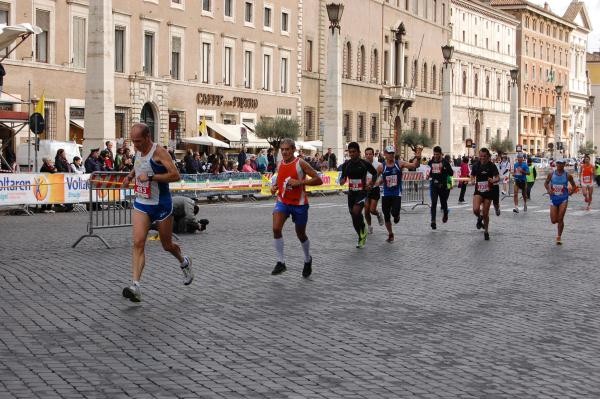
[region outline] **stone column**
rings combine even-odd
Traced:
[[[556,160],[560,153],[557,149],[557,143],[561,141],[562,137],[562,95],[557,95],[557,102],[555,122],[554,129],[554,145],[553,158]],[[564,150],[564,144],[563,147]]]
[[[441,129],[440,144],[444,153],[452,156],[454,152],[453,121],[452,81],[452,61],[444,63],[443,67],[442,108]]]
[[[407,84],[404,80],[404,74],[405,76],[404,68],[405,46],[404,40],[400,40],[398,47],[399,47],[398,61],[399,63],[398,70],[400,75],[398,81],[400,86],[404,87]]]
[[[84,149],[84,157],[88,155],[91,148],[105,148],[104,141],[115,139],[114,75],[114,47],[112,7],[112,0],[90,0],[89,7],[86,76],[85,112]]]
[[[342,96],[341,73],[342,60],[341,53],[341,39],[339,29],[330,29],[328,33],[327,50],[327,77],[325,91],[325,131],[323,137],[323,151],[327,151],[327,148],[331,148],[336,155],[338,164],[342,163],[344,159],[345,144],[343,140],[342,123]]]
[[[511,81],[511,94],[509,124],[509,139],[515,146],[519,144],[519,124],[518,117],[519,119],[518,110],[518,90],[516,81]]]

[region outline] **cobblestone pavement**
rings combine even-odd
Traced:
[[[65,214],[0,217],[0,321],[0,398],[147,398],[600,398],[600,319],[599,270],[600,197],[596,199],[596,210],[584,212],[581,195],[571,201],[562,247],[554,246],[555,228],[549,224],[547,204],[538,181],[528,213],[512,214],[512,200],[504,199],[502,217],[492,217],[491,241],[485,243],[468,206],[458,206],[453,189],[449,222],[431,231],[426,207],[403,213],[393,245],[385,242],[385,229],[377,225],[364,250],[358,249],[343,195],[312,199],[309,232],[314,252],[314,274],[308,281],[301,278],[302,254],[290,223],[285,230],[288,271],[279,277],[269,275],[275,261],[270,230],[271,201],[203,205],[200,216],[211,219],[207,232],[180,238],[185,252],[193,257],[197,280],[184,288],[176,262],[154,241],[148,241],[149,257],[143,281],[143,303],[136,307],[122,301],[120,292],[130,278],[129,228],[101,232],[115,248],[106,251],[98,240],[86,239],[76,250],[69,247],[85,230],[85,214]]]

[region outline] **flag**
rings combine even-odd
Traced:
[[[39,113],[43,116],[45,116],[44,110],[45,102],[45,95],[43,91],[41,98],[37,103],[34,110],[34,113]]]
[[[203,117],[198,129],[200,135],[204,135],[207,134],[207,129],[206,120],[204,116]]]

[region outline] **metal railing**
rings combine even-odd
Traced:
[[[412,205],[411,209],[414,209],[419,206],[425,206],[430,207],[430,205],[425,202],[425,188],[428,181],[424,179],[423,173],[418,171],[407,171],[402,174],[402,202],[401,210],[407,211],[405,210],[403,205]]]

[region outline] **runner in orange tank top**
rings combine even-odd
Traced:
[[[312,273],[312,257],[310,253],[310,243],[306,234],[306,228],[308,217],[308,203],[305,186],[312,186],[321,185],[322,181],[315,170],[304,160],[294,156],[295,146],[294,140],[286,138],[281,141],[280,147],[282,158],[278,168],[276,182],[271,188],[272,195],[277,193],[277,200],[273,212],[273,222],[274,244],[277,256],[277,263],[271,274],[275,276],[286,271],[284,252],[284,242],[282,236],[282,230],[286,220],[291,215],[295,228],[297,236],[301,243],[304,255],[304,266],[302,274],[305,279]]]
[[[582,168],[581,166],[579,177],[580,183],[586,204],[586,210],[590,210],[591,206],[593,190],[594,172],[594,168],[591,164],[589,155],[585,155],[584,158]]]

